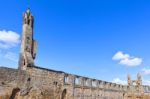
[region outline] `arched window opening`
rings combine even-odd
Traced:
[[[97,83],[94,79],[92,82],[92,86],[95,87],[97,87]]]
[[[79,78],[75,78],[75,85],[80,85],[80,79]]]
[[[64,77],[64,82],[67,83],[69,83],[69,77],[67,76]]]

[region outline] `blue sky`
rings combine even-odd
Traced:
[[[38,42],[37,56],[35,61],[36,65],[43,67],[57,70],[61,70],[67,72],[84,76],[86,76],[103,80],[112,81],[124,82],[128,73],[132,75],[133,79],[135,79],[138,72],[142,72],[144,83],[146,84],[150,84],[150,78],[148,77],[150,74],[150,48],[149,44],[150,40],[150,0],[35,0],[0,0],[0,13],[1,11],[0,20],[0,66],[7,66],[17,68],[17,63],[20,45],[19,42],[22,29],[22,14],[29,6],[35,20],[34,27],[34,37]],[[10,34],[17,34],[8,38]],[[14,39],[10,38],[14,36]]]

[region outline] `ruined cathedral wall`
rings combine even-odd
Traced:
[[[27,81],[28,75],[25,71],[21,71],[20,69],[20,71],[16,69],[13,69],[4,67],[0,67],[0,99],[10,99],[10,98],[12,94],[12,90],[15,89],[23,89],[24,86],[27,86],[25,85]]]
[[[76,75],[69,74],[64,72],[51,70],[38,67],[28,67],[27,71],[30,76],[30,85],[34,87],[32,88],[40,91],[44,93],[47,92],[49,96],[54,97],[57,99],[61,99],[63,91],[65,90],[66,92],[66,97],[69,99],[95,99],[106,98],[119,99],[123,99],[123,95],[124,93],[127,89],[127,87],[122,85],[117,84],[99,80],[89,78]],[[45,94],[44,96],[46,96]]]
[[[67,89],[68,94],[67,95],[68,98],[71,99],[101,99],[105,98],[118,99],[123,99],[123,96],[127,89],[127,86],[125,86],[113,83],[103,81],[89,78],[76,75],[69,74],[65,74],[64,83],[64,89]]]
[[[42,68],[38,67],[28,67],[26,71],[1,67],[0,68],[0,99],[9,99],[9,98],[14,95],[12,94],[14,89],[19,90],[18,92],[19,94],[15,96],[20,97],[17,99],[66,99],[61,97],[65,97],[68,99],[130,99],[129,96],[130,95],[124,96],[125,94],[129,90],[127,86],[125,86],[113,83],[100,80],[92,79],[87,77],[83,77],[83,76],[69,74],[64,72],[47,69]],[[150,86],[143,86],[144,90],[144,92],[141,97],[147,97],[141,99],[149,99],[150,95]]]
[[[1,66],[0,71],[0,99],[8,99],[12,96],[16,96],[17,94],[14,95],[13,92],[13,90],[19,90],[18,95],[18,99],[61,99],[61,97],[63,89],[62,90],[64,83],[64,73],[62,72],[51,70],[41,68],[37,67],[28,67],[26,71],[22,70],[6,68],[4,67],[3,69]]]
[[[54,99],[55,96],[55,99],[60,99],[63,89],[62,90],[64,83],[63,85],[64,81],[64,72],[56,71],[48,69],[46,69],[38,67],[29,67],[28,66],[27,71],[30,76],[30,86],[32,86],[32,90],[38,91],[37,90],[39,91],[34,93],[40,93],[37,95],[41,95],[42,98],[53,99]]]
[[[144,85],[143,87],[143,91],[147,94],[148,92],[150,96],[150,86],[146,85]]]
[[[63,85],[64,79],[64,73],[63,72],[51,70],[38,67],[28,67],[27,72],[28,70],[29,75],[30,75],[33,82],[42,85],[40,84],[45,85],[53,85],[55,83]]]
[[[0,67],[0,83],[4,85],[7,84],[12,84],[17,86],[15,87],[19,86],[18,87],[22,86],[22,82],[25,82],[28,77],[28,73],[27,75],[26,71],[19,70],[5,67]]]

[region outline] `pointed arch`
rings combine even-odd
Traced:
[[[20,91],[20,89],[18,88],[16,88],[12,90],[12,93],[9,99],[19,99],[18,96],[18,95]]]
[[[67,90],[65,88],[62,92],[61,99],[67,99]]]

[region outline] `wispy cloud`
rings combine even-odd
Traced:
[[[130,66],[133,67],[131,66],[136,66],[141,65],[142,61],[142,58],[131,56],[128,54],[126,54],[121,51],[118,52],[114,55],[112,59],[120,62],[118,63],[122,65]]]
[[[9,60],[12,61],[17,62],[18,60],[17,55],[15,53],[11,52],[7,52],[4,56],[4,58]]]
[[[114,78],[112,82],[115,83],[125,85],[127,84],[127,81],[123,80],[122,80],[119,78]]]
[[[15,32],[11,31],[2,30],[1,32],[0,30],[0,48],[5,48],[5,49],[14,47],[18,45],[19,43],[20,35]]]
[[[150,69],[146,68],[143,68],[142,71],[143,74],[149,75],[150,73]]]

